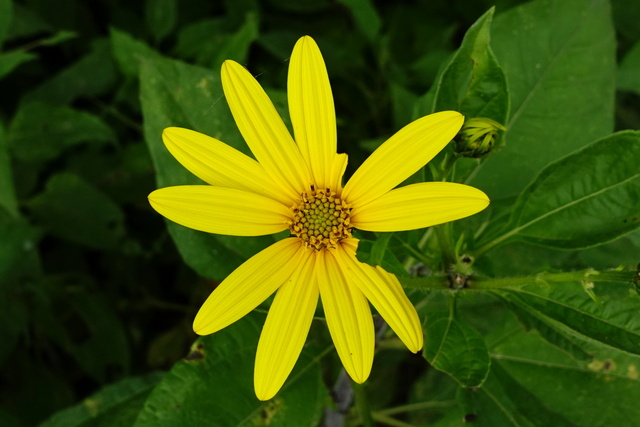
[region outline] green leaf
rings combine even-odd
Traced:
[[[492,119],[503,125],[506,121],[509,109],[509,95],[506,78],[495,57],[490,47],[490,32],[494,9],[492,8],[476,21],[467,31],[460,47],[446,66],[437,83],[433,111],[456,110],[468,117],[483,117]]]
[[[489,156],[478,169],[470,184],[482,189],[493,199],[516,193],[522,189],[543,166],[597,139],[609,134],[613,129],[613,111],[615,80],[615,39],[611,21],[609,2],[605,0],[536,0],[517,7],[497,16],[492,27],[492,46],[498,60],[507,77],[511,101],[511,113],[505,134],[506,146]]]
[[[144,118],[144,128],[145,138],[156,170],[158,187],[203,183],[174,159],[163,145],[161,135],[163,129],[170,126],[179,126],[199,131],[219,139],[232,146],[248,154],[248,148],[240,136],[233,119],[224,101],[219,74],[205,69],[166,59],[158,60],[148,59],[141,64],[141,100]],[[274,241],[272,236],[250,237],[218,236],[193,230],[168,221],[168,228],[184,260],[201,275],[220,281],[247,258],[263,249]]]
[[[30,308],[24,295],[41,274],[41,267],[37,249],[41,234],[39,230],[31,226],[23,219],[13,215],[0,206],[0,260],[0,333],[4,339],[0,347],[0,366],[4,366],[5,361],[14,348],[20,336],[26,332]]]
[[[11,159],[8,148],[8,142],[5,136],[4,127],[0,121],[0,208],[4,208],[11,216],[16,217],[19,215],[11,162]]]
[[[147,401],[135,424],[136,427],[151,426],[155,427],[204,424],[219,426],[258,425],[283,426],[316,426],[320,420],[327,392],[322,382],[320,371],[312,350],[308,348],[304,350],[294,370],[278,395],[268,402],[261,402],[255,397],[252,378],[256,346],[260,330],[262,315],[249,315],[223,330],[212,335],[200,339],[193,345],[191,353],[182,361],[178,362],[155,389]]]
[[[358,260],[373,266],[380,266],[387,271],[399,277],[409,276],[407,272],[392,250],[387,249],[389,241],[394,233],[379,233],[380,237],[375,241],[363,240],[359,240],[357,254]]]
[[[562,323],[554,320],[529,305],[524,303],[518,298],[513,298],[507,293],[497,293],[501,297],[509,304],[509,308],[515,313],[528,330],[535,329],[549,343],[565,351],[577,360],[584,361],[591,361],[593,356],[584,349],[580,340],[575,333]]]
[[[346,6],[352,14],[358,28],[365,36],[370,43],[376,40],[382,26],[382,21],[376,9],[370,0],[339,0],[339,2]]]
[[[29,162],[40,162],[50,160],[58,156],[67,148],[82,143],[94,143],[111,142],[115,140],[115,136],[110,127],[97,117],[89,113],[72,109],[67,107],[55,106],[40,102],[28,102],[21,104],[8,130],[7,139],[16,158]]]
[[[225,60],[231,59],[241,63],[245,63],[251,44],[259,37],[259,21],[257,13],[247,13],[245,21],[241,28],[227,38],[221,46],[217,49],[209,60],[204,63],[211,64],[215,69],[219,69]]]
[[[633,92],[640,95],[640,41],[633,46],[633,47],[625,56],[619,66],[617,77],[617,88],[620,90]]]
[[[153,58],[159,58],[162,56],[142,41],[137,40],[125,32],[112,28],[110,30],[110,37],[113,53],[117,63],[118,63],[122,72],[129,77],[138,77],[139,73],[139,66],[141,61]]]
[[[520,195],[512,209],[512,214],[501,235],[491,242],[491,246],[515,239],[535,244],[566,249],[590,247],[610,241],[638,228],[640,224],[640,215],[636,204],[640,197],[640,174],[637,161],[640,156],[640,132],[622,131],[598,141],[546,167]]]
[[[45,191],[29,201],[28,207],[35,220],[51,233],[60,237],[86,246],[91,248],[107,250],[114,249],[121,243],[125,233],[124,228],[124,216],[118,205],[101,192],[76,175],[64,172],[52,176],[47,183]]]
[[[2,45],[9,31],[12,22],[13,12],[13,4],[12,0],[0,0],[0,50],[2,47]],[[0,72],[0,76],[2,75]]]
[[[427,317],[425,328],[425,334],[426,340],[423,355],[433,367],[448,374],[463,387],[480,387],[486,379],[489,372],[490,364],[489,354],[483,338],[475,328],[452,315],[435,314]]]
[[[37,59],[37,55],[20,50],[16,50],[4,53],[0,53],[0,78],[1,78],[8,74],[20,65],[25,62],[32,60]]]
[[[126,427],[133,425],[137,416],[149,394],[162,378],[163,373],[152,373],[145,376],[126,378],[114,384],[108,385],[84,400],[80,404],[56,413],[39,427]]]
[[[70,66],[40,85],[24,97],[23,101],[38,101],[58,105],[65,105],[69,104],[79,97],[89,97],[103,94],[111,88],[115,82],[116,76],[115,64],[110,50],[111,46],[108,40],[98,39],[94,44],[91,52]]]
[[[554,283],[553,286],[532,285],[518,289],[512,289],[500,291],[507,294],[510,300],[519,299],[518,304],[526,306],[538,311],[544,315],[561,323],[570,328],[578,339],[589,338],[618,349],[635,354],[640,354],[640,318],[637,314],[640,310],[640,296],[633,292],[621,299],[601,298],[601,303],[595,303],[587,293],[583,291],[582,285],[575,283]]]
[[[483,426],[515,426],[530,425],[542,427],[561,425],[574,425],[583,427],[632,426],[640,416],[640,407],[636,404],[640,398],[640,383],[637,370],[640,365],[640,358],[611,350],[605,352],[601,346],[593,346],[598,358],[589,364],[577,362],[543,341],[535,334],[521,332],[510,336],[492,349],[492,374],[478,394],[486,397],[479,399],[477,424]],[[507,422],[479,422],[500,414]]]
[[[146,18],[146,22],[155,41],[158,42],[162,40],[172,32],[176,25],[177,11],[177,4],[176,0],[146,0],[145,14]]]

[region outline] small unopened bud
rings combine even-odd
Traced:
[[[459,155],[465,157],[478,158],[489,152],[495,144],[499,131],[505,131],[506,129],[503,125],[491,119],[479,117],[466,120],[462,128],[455,139],[455,152]]]

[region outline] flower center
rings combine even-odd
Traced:
[[[289,226],[291,232],[302,240],[308,248],[310,246],[318,250],[329,247],[334,249],[340,240],[351,237],[350,214],[351,208],[333,192],[329,188],[322,190],[318,190],[312,185],[309,192],[301,194],[301,201],[298,205],[293,207],[293,218]]]

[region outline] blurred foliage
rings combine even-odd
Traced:
[[[326,60],[336,104],[340,152],[349,152],[348,175],[385,138],[417,116],[446,108],[490,118],[507,126],[493,153],[481,159],[455,159],[452,150],[446,150],[411,180],[452,179],[474,185],[489,194],[493,202],[487,212],[442,228],[461,260],[455,266],[466,281],[471,263],[480,280],[457,292],[440,285],[455,278],[440,269],[445,257],[432,230],[391,234],[362,233],[359,257],[399,275],[426,322],[427,343],[422,357],[400,350],[394,336],[383,332],[371,378],[364,386],[375,420],[392,425],[477,426],[633,426],[640,417],[640,322],[640,298],[629,281],[640,255],[638,222],[640,133],[626,130],[640,127],[640,3],[617,0],[437,0],[378,1],[368,0],[200,0],[92,1],[0,0],[0,329],[0,426],[317,425],[332,416],[354,426],[360,422],[354,410],[340,413],[340,365],[321,320],[315,321],[305,350],[284,390],[270,402],[258,402],[251,389],[252,365],[263,314],[255,313],[213,336],[196,339],[190,324],[199,306],[220,279],[275,238],[241,238],[207,235],[166,222],[149,207],[145,196],[158,186],[198,182],[165,151],[159,135],[165,126],[183,126],[209,134],[248,153],[223,98],[219,74],[221,62],[230,58],[248,65],[287,120],[285,89],[288,57],[296,40],[307,33],[316,39]],[[507,283],[492,281],[511,276],[517,278]],[[618,272],[588,270],[620,267]]]

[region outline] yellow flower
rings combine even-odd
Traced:
[[[464,116],[452,111],[436,113],[416,120],[399,131],[377,149],[353,175],[343,188],[342,181],[347,162],[347,154],[338,154],[334,105],[328,77],[322,56],[314,40],[306,35],[298,41],[291,56],[288,77],[288,102],[295,138],[291,136],[270,100],[253,76],[238,63],[228,60],[222,66],[221,74],[224,93],[236,123],[257,161],[215,139],[187,129],[167,128],[162,135],[166,147],[186,168],[210,185],[180,186],[159,189],[149,195],[151,206],[166,218],[187,227],[211,233],[241,236],[259,236],[290,230],[291,236],[275,243],[249,259],[226,278],[203,304],[194,321],[194,331],[201,335],[214,333],[243,317],[277,291],[261,334],[256,354],[254,384],[257,397],[262,400],[270,399],[279,391],[299,356],[307,336],[320,295],[327,325],[344,368],[354,381],[362,384],[368,377],[372,366],[375,337],[369,301],[412,353],[423,348],[423,334],[418,316],[396,277],[382,269],[359,262],[355,257],[358,240],[352,236],[352,228],[382,232],[418,229],[472,215],[486,207],[490,201],[483,192],[465,185],[445,182],[419,183],[393,189],[426,164],[454,137],[462,125]]]

